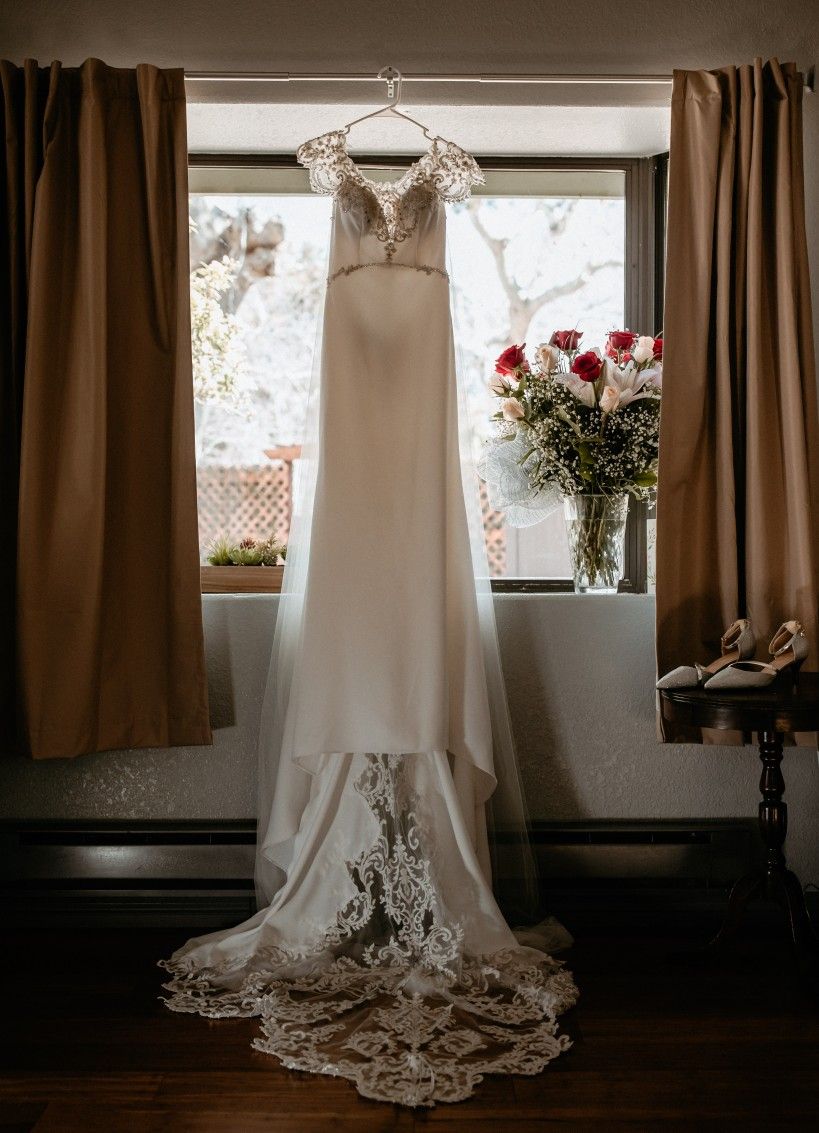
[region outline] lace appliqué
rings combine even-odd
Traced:
[[[375,182],[365,176],[347,152],[345,131],[334,131],[304,143],[297,152],[297,160],[308,169],[311,188],[317,193],[335,196],[345,212],[356,206],[362,207],[368,227],[385,246],[386,260],[391,260],[399,244],[414,232],[421,214],[434,201],[456,202],[468,199],[473,183],[483,183],[484,177],[473,157],[452,142],[435,138],[428,151],[394,182]]]
[[[288,1068],[349,1078],[363,1096],[412,1107],[467,1099],[486,1073],[536,1074],[570,1045],[568,1037],[557,1033],[556,1016],[575,1002],[576,990],[569,973],[550,956],[513,948],[482,957],[464,954],[462,928],[447,917],[436,896],[430,849],[435,839],[422,820],[423,804],[408,788],[403,773],[404,759],[372,754],[355,785],[378,821],[378,834],[372,845],[347,867],[357,892],[320,939],[299,952],[274,947],[216,968],[200,969],[188,959],[160,962],[170,972],[168,1008],[212,1017],[259,1016],[263,1035],[252,1043],[256,1049],[275,1055]]]

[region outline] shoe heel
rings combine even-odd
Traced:
[[[801,668],[804,662],[804,658],[800,658],[779,671],[775,682],[775,686],[783,690],[787,689],[792,691],[797,692],[799,688],[799,678]]]

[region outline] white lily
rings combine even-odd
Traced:
[[[609,395],[607,399],[608,412],[613,412],[643,398],[653,396],[654,390],[646,386],[659,386],[658,375],[662,372],[652,367],[640,370],[630,361],[622,369],[607,358],[604,365],[604,378],[603,385]],[[617,396],[615,401],[613,392],[608,391],[616,391]]]
[[[574,375],[570,374],[564,374],[556,375],[567,387],[582,403],[590,408],[594,408],[596,401],[594,383],[584,381]]]

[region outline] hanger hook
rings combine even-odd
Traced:
[[[394,106],[398,104],[401,98],[402,73],[392,66],[386,66],[379,71],[376,77],[387,82],[387,97],[390,103]]]

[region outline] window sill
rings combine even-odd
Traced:
[[[284,566],[269,567],[215,566],[203,565],[201,569],[201,593],[206,594],[244,594],[265,593],[278,594],[281,590]],[[574,594],[571,580],[563,580],[511,578],[492,580],[492,593],[509,594]],[[627,579],[621,583],[619,593],[630,594],[639,593]]]
[[[251,593],[279,593],[281,589],[284,566],[267,567],[263,566],[218,566],[202,565],[201,569],[201,590],[202,594]]]
[[[525,578],[503,578],[491,580],[492,593],[530,594],[567,594],[574,595],[574,588],[571,579]],[[622,579],[618,588],[618,594],[629,594],[642,593],[631,580]]]

